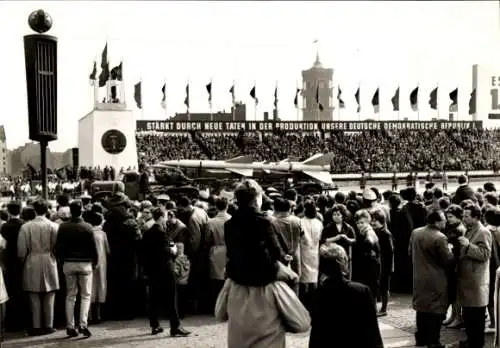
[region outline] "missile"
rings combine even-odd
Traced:
[[[333,153],[324,154],[320,153],[309,158],[302,162],[294,162],[286,160],[278,162],[254,162],[250,156],[241,156],[228,160],[172,160],[160,162],[152,167],[167,168],[171,167],[184,168],[196,168],[211,171],[224,170],[246,177],[252,177],[255,170],[259,171],[263,171],[267,173],[273,172],[284,173],[302,173],[326,184],[333,184],[330,173],[331,163],[334,157]]]

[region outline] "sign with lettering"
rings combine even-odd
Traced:
[[[145,131],[168,132],[186,132],[194,130],[205,132],[237,132],[241,130],[252,132],[271,132],[275,131],[296,132],[334,131],[338,130],[343,131],[396,130],[400,130],[405,129],[410,130],[453,129],[482,128],[482,121],[374,121],[330,121],[332,122],[318,121],[313,122],[305,121],[246,121],[234,122],[226,121],[222,122],[212,121],[156,121],[138,120],[136,124],[136,131],[141,132]]]
[[[491,119],[500,119],[500,101],[499,97],[500,81],[500,76],[490,76],[490,87],[489,85],[490,91],[490,105],[488,113],[488,118]]]

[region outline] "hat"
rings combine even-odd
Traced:
[[[129,205],[130,203],[129,199],[124,193],[118,192],[109,198],[108,202],[109,206],[114,207],[114,206],[123,205]]]
[[[157,198],[157,200],[162,201],[169,201],[170,199],[170,197],[166,194],[160,194]]]
[[[207,201],[209,197],[209,193],[206,191],[200,191],[199,194],[199,199],[205,201]]]
[[[83,194],[78,198],[83,199],[89,199],[93,198],[87,193],[89,192],[85,191],[84,194]]]
[[[268,187],[266,191],[269,193],[275,192],[279,192],[278,191],[276,188],[272,187]]]
[[[377,199],[377,197],[374,191],[370,189],[365,189],[363,192],[362,196],[364,200],[371,201],[376,201]]]

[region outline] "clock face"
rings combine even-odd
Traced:
[[[120,154],[126,148],[127,142],[125,135],[117,129],[112,129],[105,132],[102,137],[101,142],[103,148],[107,153],[112,154]]]

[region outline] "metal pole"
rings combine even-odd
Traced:
[[[47,155],[48,142],[46,141],[40,141],[40,147],[41,165],[40,163],[41,169],[41,175],[40,180],[41,178],[42,192],[42,196],[43,200],[48,198],[47,191],[47,185],[48,187],[47,178],[47,158],[46,153]]]

